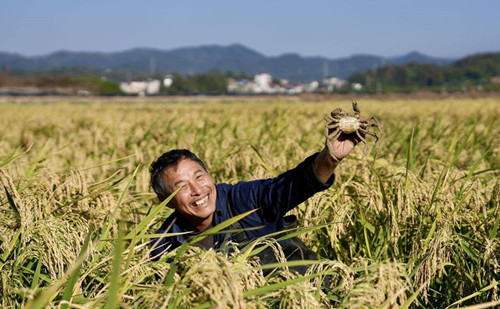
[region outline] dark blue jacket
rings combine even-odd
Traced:
[[[236,215],[258,208],[258,210],[240,220],[239,223],[243,229],[258,226],[263,226],[258,229],[245,231],[247,240],[251,240],[261,236],[281,230],[284,226],[284,216],[287,212],[318,192],[326,189],[332,185],[334,180],[334,174],[325,184],[318,180],[313,167],[314,159],[318,154],[314,154],[306,159],[296,167],[274,178],[243,182],[239,182],[235,185],[225,184],[217,184],[216,208],[213,219],[214,226]],[[179,246],[191,236],[178,235],[177,236],[157,238],[152,240],[153,250],[151,255],[157,259],[166,251],[171,250]],[[175,211],[166,220],[156,233],[178,233],[192,230],[191,224]],[[218,234],[214,236],[215,248],[219,248],[225,238],[225,234]],[[231,206],[231,212],[227,208]]]

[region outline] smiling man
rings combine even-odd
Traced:
[[[175,236],[153,239],[152,259],[157,259],[164,253],[177,247],[190,238],[232,217],[254,209],[258,210],[238,221],[237,228],[247,229],[243,232],[211,235],[196,244],[206,249],[219,248],[228,241],[239,242],[251,240],[264,235],[282,230],[286,224],[285,214],[316,193],[329,188],[334,182],[334,171],[342,159],[350,153],[360,140],[355,134],[343,134],[329,146],[325,145],[321,152],[312,155],[292,169],[274,178],[262,179],[234,184],[215,184],[209,175],[204,163],[194,153],[184,149],[176,149],[165,153],[154,162],[150,168],[152,186],[160,201],[164,201],[171,193],[180,188],[178,192],[167,205],[175,210],[161,226],[157,233],[184,233]],[[291,246],[294,252],[303,245],[295,243]],[[302,259],[307,254],[298,249]],[[286,248],[288,244],[282,244]]]

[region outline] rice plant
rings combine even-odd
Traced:
[[[286,234],[271,235],[228,251],[205,251],[189,243],[165,255],[157,262],[150,261],[148,244],[158,226],[170,213],[170,209],[157,201],[149,186],[148,166],[160,154],[172,148],[188,148],[197,153],[205,162],[215,182],[234,182],[273,176],[292,168],[308,155],[320,150],[324,141],[322,115],[337,107],[350,109],[350,99],[307,102],[296,97],[243,99],[231,98],[161,98],[149,99],[1,98],[0,106],[0,306],[4,308],[129,308],[322,308],[454,308],[458,307],[485,308],[500,306],[500,180],[500,102],[499,98],[381,101],[357,98],[364,113],[376,116],[385,131],[377,151],[373,148],[366,158],[362,158],[362,149],[358,149],[340,164],[333,187],[316,195],[292,211],[299,219],[299,228]],[[277,239],[298,234],[321,258],[314,261],[286,261]],[[272,265],[261,265],[256,253],[267,248],[280,261]],[[201,234],[219,233],[223,224]],[[295,271],[295,266],[308,266],[303,275]]]

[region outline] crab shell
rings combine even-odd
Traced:
[[[351,133],[356,132],[359,128],[360,130],[360,121],[356,117],[350,116],[346,116],[339,119],[338,126],[339,130],[345,133]]]

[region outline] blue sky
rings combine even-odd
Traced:
[[[355,54],[371,54],[385,56],[401,55],[411,51],[417,50],[432,56],[457,58],[479,52],[500,51],[500,0],[451,0],[425,0],[414,1],[406,0],[310,1],[281,0],[227,1],[196,1],[192,0],[170,1],[130,1],[126,0],[116,1],[84,1],[62,0],[55,1],[3,0],[0,6],[0,51],[13,52],[25,55],[44,55],[61,49],[76,51],[120,51],[136,47],[149,47],[163,49],[214,44],[226,45],[234,43],[242,44],[268,56],[274,56],[286,53],[297,53],[303,56],[322,56],[330,58],[346,57]]]

